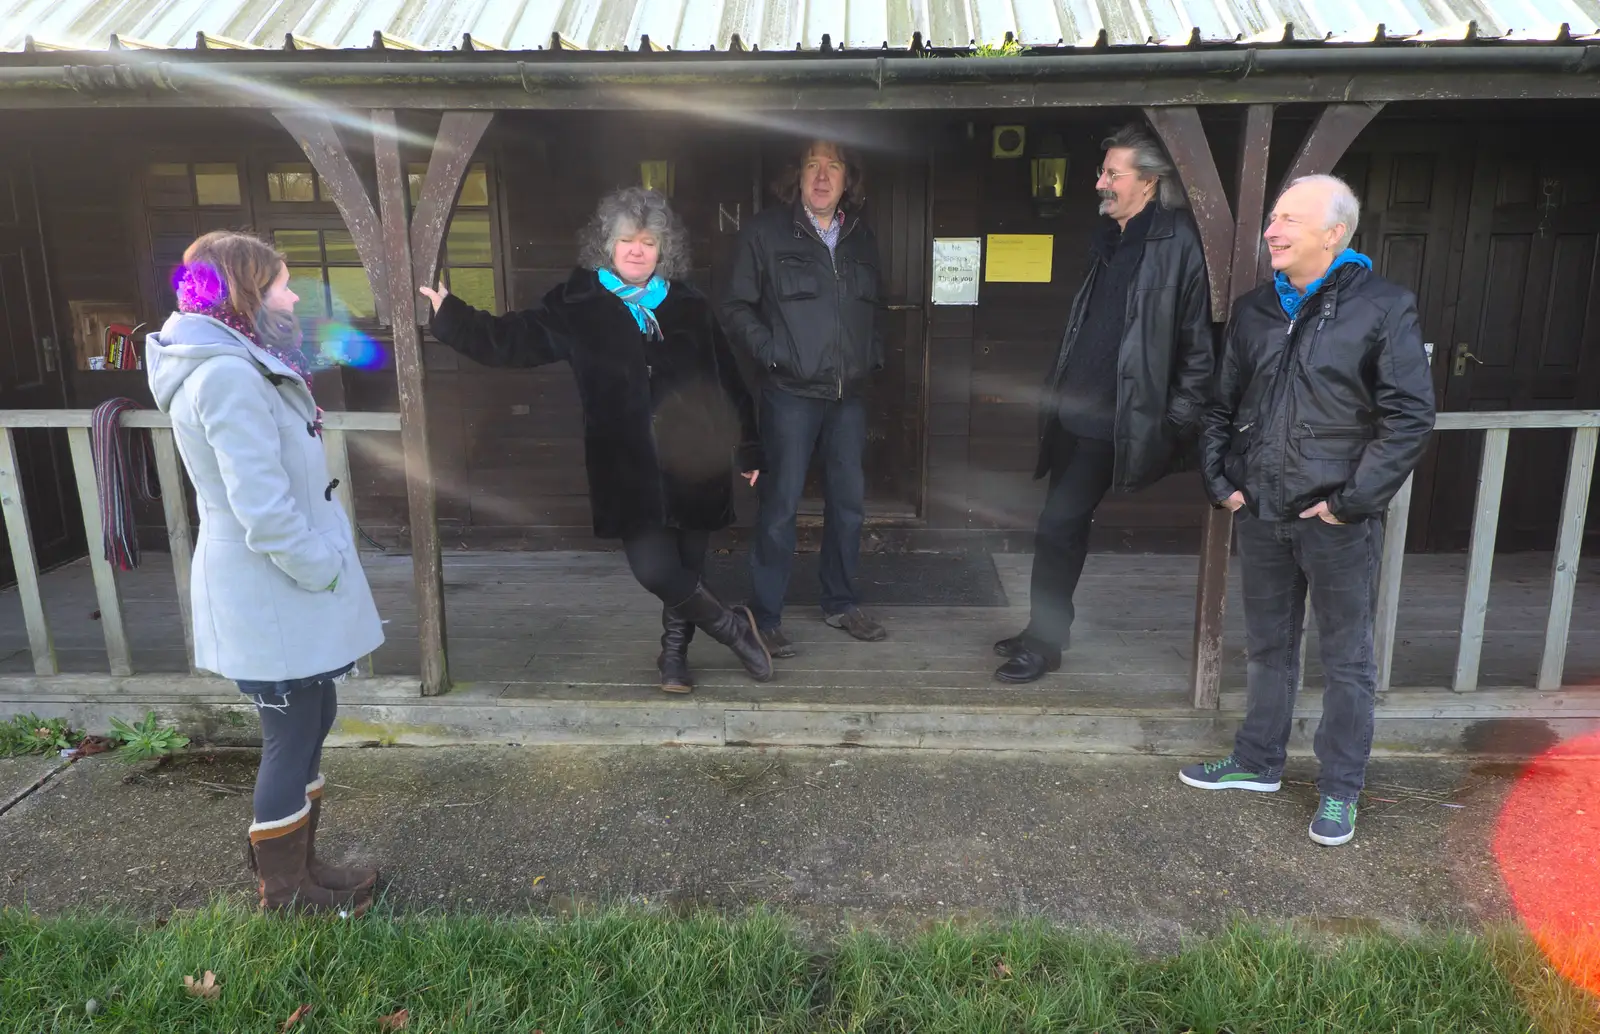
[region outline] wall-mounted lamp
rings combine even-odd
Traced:
[[[652,160],[641,162],[641,182],[644,187],[669,198],[673,196],[675,185],[675,163],[669,160]]]
[[[1065,144],[1059,133],[1050,132],[1041,134],[1031,162],[1031,196],[1039,215],[1045,217],[1059,215],[1063,206],[1069,165]]]

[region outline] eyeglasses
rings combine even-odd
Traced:
[[[1097,180],[1103,178],[1114,184],[1120,178],[1134,174],[1132,172],[1109,170],[1102,166],[1096,169],[1097,175]]]

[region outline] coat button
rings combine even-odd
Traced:
[[[339,486],[340,480],[336,478],[330,481],[325,490],[325,500],[331,502],[334,490]]]

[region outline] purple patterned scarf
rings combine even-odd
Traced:
[[[292,314],[282,314],[264,310],[258,319],[252,321],[236,311],[226,299],[226,288],[219,275],[208,267],[198,265],[182,270],[177,281],[178,311],[211,317],[239,333],[300,376],[310,391],[312,386],[311,364],[302,347],[302,338],[299,324]]]

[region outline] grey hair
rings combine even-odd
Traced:
[[[615,191],[603,198],[579,237],[579,262],[584,268],[612,270],[614,250],[617,239],[642,231],[652,233],[658,240],[660,253],[655,275],[668,280],[682,280],[691,270],[688,232],[663,195],[639,186],[632,186]]]
[[[1133,151],[1135,170],[1142,179],[1154,179],[1158,180],[1157,199],[1163,207],[1174,210],[1188,208],[1187,194],[1180,180],[1175,166],[1157,137],[1139,123],[1129,123],[1118,129],[1102,141],[1102,150],[1117,148]]]
[[[1345,227],[1345,232],[1337,243],[1339,251],[1347,248],[1354,237],[1359,224],[1360,204],[1352,188],[1343,180],[1336,176],[1324,174],[1314,174],[1299,177],[1293,180],[1287,189],[1303,185],[1319,185],[1329,187],[1331,193],[1325,230],[1342,223]]]

